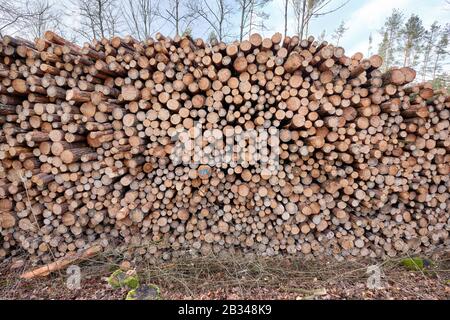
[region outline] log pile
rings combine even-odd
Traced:
[[[391,257],[409,252],[424,252],[449,243],[450,219],[449,179],[450,149],[449,125],[450,97],[426,83],[411,85],[416,74],[411,68],[394,68],[385,73],[381,72],[382,58],[377,55],[367,58],[359,53],[348,57],[342,48],[313,38],[283,37],[278,33],[267,39],[255,33],[243,42],[206,44],[203,40],[186,37],[169,38],[160,34],[142,43],[130,37],[96,40],[79,47],[50,31],[33,42],[5,35],[0,44],[0,259],[26,252],[34,262],[49,262],[82,251],[95,242],[102,246],[125,245],[135,257],[170,257],[186,251],[202,254],[241,251],[266,255],[297,254],[309,257],[331,255],[341,258],[349,256]],[[247,132],[259,132],[260,145],[244,138],[230,148],[225,138],[240,136]]]

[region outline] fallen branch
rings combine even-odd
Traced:
[[[66,256],[56,261],[46,265],[30,271],[26,272],[19,277],[22,279],[32,279],[36,277],[44,277],[48,275],[53,272],[60,270],[73,263],[80,260],[85,260],[96,255],[97,254],[102,251],[103,248],[99,245],[95,245],[82,252]]]

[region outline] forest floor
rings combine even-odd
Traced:
[[[80,263],[81,279],[79,289],[69,289],[66,284],[68,277],[65,270],[54,273],[47,277],[30,280],[20,279],[20,274],[31,268],[24,260],[6,261],[0,264],[0,299],[45,299],[72,300],[81,299],[124,300],[127,294],[126,289],[113,289],[106,281],[112,272],[125,264],[135,270],[141,283],[156,285],[160,290],[161,298],[170,300],[191,299],[199,300],[220,299],[228,300],[307,299],[433,299],[450,300],[450,252],[434,254],[430,264],[424,268],[414,270],[403,265],[401,258],[382,261],[376,261],[364,259],[339,262],[335,260],[321,260],[307,261],[291,257],[269,258],[255,257],[251,258],[240,256],[225,259],[216,257],[185,258],[174,261],[157,264],[141,263],[134,265],[105,256],[100,257]],[[370,274],[367,267],[377,265],[381,273],[378,289],[368,289]]]

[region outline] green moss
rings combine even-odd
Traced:
[[[136,289],[132,289],[134,290],[131,290],[128,292],[125,300],[137,300],[136,297]]]
[[[129,291],[126,297],[126,300],[159,300],[160,298],[160,290],[158,286],[150,284],[152,285],[144,285],[140,286],[135,289]]]
[[[124,287],[126,287],[130,289],[135,289],[139,287],[139,281],[138,277],[135,272],[126,272],[126,274],[123,270],[119,269],[114,272],[111,275],[107,280],[108,284],[112,287],[116,289]]]
[[[139,281],[137,277],[138,276],[129,276],[124,279],[123,284],[124,285],[131,289],[135,289],[139,287]]]
[[[118,269],[112,273],[110,277],[108,277],[107,281],[110,286],[116,289],[126,287],[130,289],[126,296],[125,300],[160,300],[160,290],[158,286],[152,284],[150,285],[141,285],[139,282],[139,278],[134,269],[126,272],[120,269]]]
[[[120,288],[124,285],[123,284],[124,279],[125,281],[126,275],[122,270],[119,269],[112,273],[110,277],[108,277],[107,281],[110,286],[116,289]]]
[[[409,270],[416,271],[422,271],[431,266],[432,262],[430,260],[424,259],[417,257],[413,258],[407,258],[402,260],[401,263],[403,266]]]

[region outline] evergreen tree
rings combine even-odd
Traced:
[[[208,43],[211,43],[209,44],[214,45],[218,43],[218,39],[217,36],[214,31],[211,31],[208,37]]]
[[[435,89],[445,89],[449,95],[450,93],[450,73],[446,72],[444,72],[433,80],[432,82],[434,90]]]
[[[380,32],[383,36],[383,40],[380,45],[379,49],[379,53],[384,59],[384,66],[385,70],[389,69],[392,66],[397,63],[397,54],[399,45],[399,41],[401,32],[401,28],[403,21],[403,16],[402,12],[397,9],[394,9],[391,14],[386,20],[384,25]]]
[[[414,57],[415,57],[417,51],[420,51],[420,49],[425,31],[423,26],[422,21],[418,15],[412,14],[405,24],[401,31],[402,35],[403,64],[403,66],[414,66],[413,62],[415,61]]]
[[[439,41],[436,46],[434,54],[434,61],[433,65],[432,76],[433,80],[435,80],[438,73],[442,71],[443,67],[443,61],[445,60],[445,56],[448,54],[448,50],[449,40],[447,30],[443,30],[441,33]]]
[[[389,47],[389,43],[388,34],[386,30],[383,34],[383,37],[381,42],[379,46],[378,53],[383,59],[385,66],[386,61],[387,53]]]
[[[435,21],[431,26],[429,30],[426,30],[424,34],[423,55],[422,64],[420,70],[420,74],[423,82],[424,82],[431,71],[430,65],[434,49],[435,49],[437,40],[441,29],[441,26]]]

